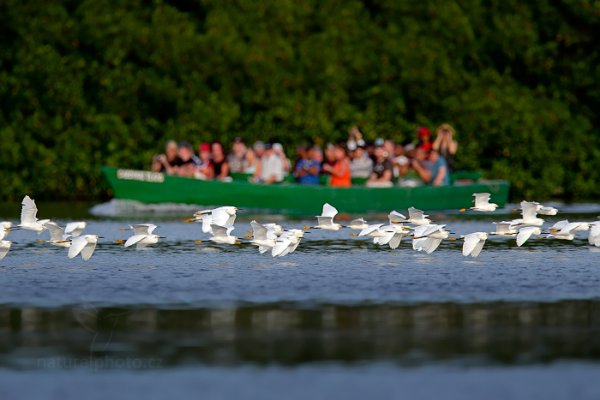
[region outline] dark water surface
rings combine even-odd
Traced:
[[[375,246],[369,239],[351,237],[349,232],[310,231],[294,254],[280,259],[260,254],[249,243],[233,246],[211,244],[196,224],[182,223],[180,217],[92,218],[86,231],[104,236],[91,260],[67,259],[66,250],[35,241],[48,235],[14,231],[8,237],[16,243],[0,265],[0,398],[13,398],[16,393],[37,397],[36,387],[22,390],[22,382],[35,379],[40,390],[57,390],[66,398],[77,398],[77,390],[64,389],[69,377],[104,388],[99,393],[108,396],[138,391],[153,399],[163,386],[176,387],[181,396],[193,395],[197,382],[204,382],[209,397],[290,398],[321,398],[339,395],[350,398],[383,397],[391,390],[405,389],[414,398],[445,394],[447,398],[481,397],[488,387],[487,398],[599,398],[600,381],[585,378],[600,373],[600,251],[588,245],[584,233],[571,242],[535,238],[519,249],[511,238],[490,238],[478,259],[462,257],[460,241],[446,241],[431,255],[413,252],[408,239],[396,250]],[[127,238],[126,224],[159,220],[158,233],[167,239],[147,250],[125,249],[114,240]],[[433,215],[457,235],[493,229],[492,221],[507,217]],[[243,238],[249,227],[250,216],[241,217],[234,233]],[[596,211],[569,214],[570,220],[594,220]],[[312,221],[276,219],[287,227],[302,227]],[[112,390],[102,385],[105,380],[122,382]],[[269,382],[271,390],[252,383]],[[259,216],[264,223],[271,217]]]

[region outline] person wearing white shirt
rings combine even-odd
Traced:
[[[262,158],[262,166],[260,178],[261,182],[268,184],[277,183],[282,181],[284,176],[284,166],[282,160],[274,151],[271,145],[267,144],[265,147],[265,152]]]

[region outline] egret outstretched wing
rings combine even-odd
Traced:
[[[321,217],[331,217],[332,219],[338,214],[338,210],[334,207],[327,203],[326,202],[323,206]]]
[[[413,239],[412,244],[413,250],[422,251],[427,250],[425,249],[429,248],[430,242],[430,238],[426,237],[421,237],[423,238],[419,238]]]
[[[407,218],[402,214],[394,210],[388,214],[388,220],[390,224],[398,223],[402,223],[407,221]]]
[[[414,207],[410,207],[408,210],[410,219],[418,220],[423,219],[429,215],[425,215],[423,211],[415,208]]]
[[[394,233],[388,244],[391,249],[395,249],[398,248],[401,242],[401,240],[403,236],[401,233]]]
[[[374,225],[370,225],[363,229],[359,232],[358,236],[368,236],[376,232],[383,224],[372,224]]]
[[[59,225],[52,221],[49,221],[44,224],[44,227],[50,231],[50,241],[60,241],[65,240],[65,233],[63,229]]]
[[[523,201],[520,203],[521,207],[523,220],[527,221],[528,220],[535,219],[537,216],[537,212],[539,204],[540,203],[533,202]]]
[[[283,233],[283,228],[281,225],[274,223],[265,223],[267,224],[262,224],[269,232],[267,236],[268,236],[269,239],[275,239],[275,238]]]
[[[479,241],[472,250],[470,255],[473,257],[478,257],[484,246],[485,242],[485,240],[481,240],[481,238]]]
[[[417,226],[414,231],[414,234],[416,238],[425,237],[430,235],[442,229],[446,225],[428,224],[426,225]]]
[[[87,238],[84,236],[79,236],[81,237],[74,238],[71,243],[71,247],[69,249],[68,254],[68,258],[73,258],[77,256],[78,254],[82,252],[82,251],[88,243]]]
[[[519,230],[516,238],[516,242],[517,246],[521,247],[533,234],[537,234],[541,233],[540,229],[537,227],[524,227],[520,229]]]
[[[65,235],[69,235],[72,237],[77,237],[81,235],[87,224],[83,221],[78,221],[80,222],[71,222],[67,224],[64,231]]]
[[[472,254],[475,250],[480,242],[480,239],[478,234],[477,233],[473,233],[464,236],[464,242],[462,252],[464,256],[472,255]]]
[[[0,243],[0,260],[2,260],[7,254],[10,249],[12,242],[5,240],[1,240]]]
[[[147,237],[147,235],[145,234],[135,234],[130,237],[127,240],[124,245],[124,247],[129,247],[138,243]]]
[[[21,220],[21,224],[32,223],[37,222],[37,212],[38,210],[34,200],[27,195],[22,199]]]
[[[570,234],[580,230],[586,230],[584,229],[580,229],[586,224],[579,222],[572,222],[567,224],[561,228],[559,233],[562,234]]]
[[[212,233],[214,237],[227,237],[233,229],[233,227],[221,226],[216,224],[212,224],[210,225]]]
[[[259,223],[254,220],[251,223],[253,238],[256,240],[267,240],[267,235],[268,231],[266,227]]]
[[[220,207],[213,210],[211,214],[212,219],[212,223],[222,226],[233,226],[236,218],[236,213],[230,214],[230,207]]]
[[[550,231],[559,231],[566,227],[570,222],[567,220],[563,220],[556,222],[551,228],[550,226]]]
[[[427,217],[429,216],[428,215],[424,214],[424,212],[413,207],[408,208],[409,214],[409,218],[407,221],[413,224],[418,225],[425,225],[429,223],[430,223],[430,221]]]
[[[288,238],[281,238],[276,241],[276,242],[273,248],[272,249],[272,256],[274,257],[286,255],[289,251],[289,247],[291,244],[291,240]]]
[[[134,236],[139,235],[149,235],[158,227],[154,224],[137,224],[129,227],[134,231]]]
[[[475,207],[483,207],[489,204],[489,201],[491,197],[491,193],[474,193],[473,196],[475,197],[474,202]]]
[[[496,226],[496,228],[494,233],[498,235],[511,235],[516,233],[516,231],[513,223],[509,221],[503,221],[501,222],[493,222]]]
[[[377,244],[384,245],[388,244],[392,239],[395,233],[395,231],[391,230],[386,230],[388,231],[383,231],[382,236],[378,238],[375,238],[379,240],[377,240]]]
[[[203,215],[202,216],[202,232],[205,233],[211,233],[211,224],[213,223],[212,216],[209,214],[205,214]]]
[[[83,260],[85,261],[89,260],[94,252],[96,247],[96,242],[94,241],[92,242],[88,242],[81,251],[81,255]]]
[[[442,239],[434,238],[429,238],[429,245],[425,251],[428,254],[430,254],[434,252],[440,245],[442,243]]]
[[[290,244],[288,253],[291,253],[295,251],[299,245],[300,244],[300,240],[295,240],[297,241],[292,241],[291,246]]]

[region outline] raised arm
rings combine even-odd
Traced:
[[[449,138],[448,141],[448,152],[453,155],[456,154],[457,150],[457,141],[452,138]]]
[[[442,135],[438,134],[432,145],[433,150],[439,151],[441,146],[442,139]]]
[[[413,159],[412,165],[415,170],[418,174],[421,179],[426,183],[430,182],[432,176],[431,172],[421,165],[418,161],[414,160]]]
[[[447,171],[446,167],[442,165],[438,168],[438,172],[436,177],[434,181],[432,183],[433,186],[440,186],[444,180],[447,173]]]

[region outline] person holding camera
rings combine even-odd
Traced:
[[[151,168],[153,172],[159,172],[166,173],[170,175],[174,175],[178,173],[178,168],[182,165],[182,161],[179,155],[179,149],[177,143],[173,140],[169,140],[165,145],[165,154],[155,155],[153,159]]]
[[[443,158],[446,162],[448,169],[448,173],[454,169],[454,156],[457,151],[457,142],[454,138],[455,130],[451,125],[445,123],[436,128],[436,138],[433,144],[432,149],[438,151]]]

